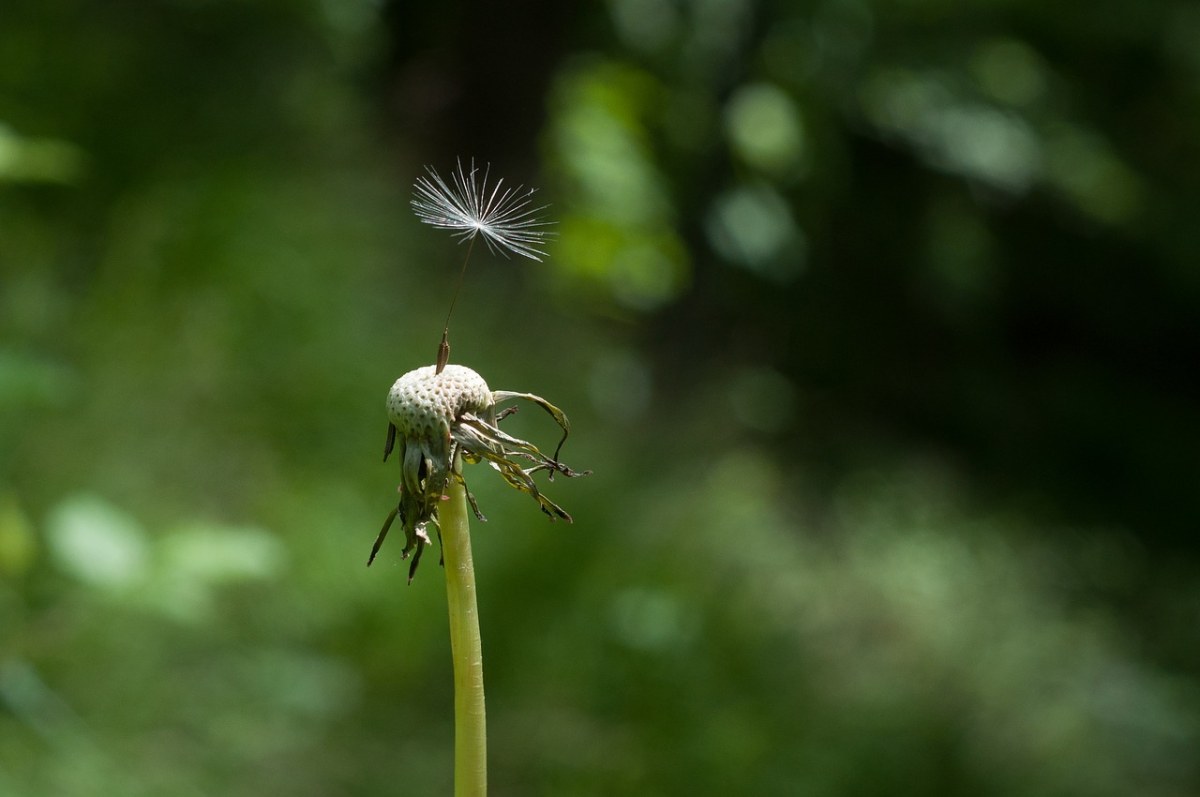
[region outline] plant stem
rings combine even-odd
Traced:
[[[452,477],[447,490],[448,499],[441,504],[438,511],[447,587],[455,694],[455,797],[484,797],[487,791],[486,772],[486,723],[481,638],[479,629],[474,570],[470,544],[466,493],[463,484]]]

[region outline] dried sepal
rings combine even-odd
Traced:
[[[543,398],[534,394],[508,391],[495,391],[492,396],[496,404],[515,399],[527,400],[536,404],[549,413],[563,431],[563,435],[556,447],[553,457],[556,461],[563,445],[569,435],[570,429],[569,419],[563,411]]]

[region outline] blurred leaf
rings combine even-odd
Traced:
[[[145,532],[137,520],[103,499],[89,494],[79,494],[63,500],[54,510],[47,522],[47,535],[49,548],[56,562],[64,571],[90,585],[109,591],[126,591],[142,582],[148,572],[150,555]]]

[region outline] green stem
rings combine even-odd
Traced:
[[[487,791],[486,774],[486,722],[481,641],[478,620],[474,571],[470,543],[466,493],[463,484],[452,477],[447,490],[448,499],[441,504],[438,511],[447,586],[455,691],[455,797],[484,797]]]

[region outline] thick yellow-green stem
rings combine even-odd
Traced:
[[[447,492],[448,500],[443,501],[438,511],[448,596],[455,693],[455,797],[483,797],[486,793],[486,723],[481,640],[479,628],[474,572],[469,533],[465,487],[452,477]]]

